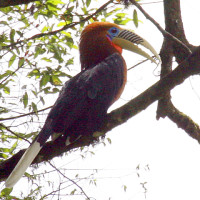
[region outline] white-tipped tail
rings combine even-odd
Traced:
[[[26,151],[13,170],[6,181],[5,184],[6,187],[9,188],[13,187],[23,175],[24,174],[26,170],[32,162],[39,152],[42,147],[40,145],[36,140]]]

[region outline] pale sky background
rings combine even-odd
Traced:
[[[66,169],[85,169],[76,171],[68,170],[69,178],[73,178],[74,174],[79,173],[87,175],[92,173],[92,170],[84,170],[87,169],[101,169],[94,176],[97,180],[97,187],[92,185],[86,186],[86,182],[81,181],[80,186],[84,189],[88,196],[92,196],[97,200],[109,200],[109,196],[113,200],[145,200],[144,190],[141,183],[145,183],[146,190],[146,200],[189,200],[200,200],[200,146],[197,141],[188,136],[183,130],[179,129],[176,125],[166,118],[166,119],[155,120],[157,103],[156,102],[144,111],[131,119],[126,123],[116,128],[106,135],[113,141],[110,145],[105,139],[106,146],[99,144],[94,148],[89,149],[95,153],[95,155],[87,153],[85,159],[81,159],[79,151],[63,157],[61,163],[59,158],[53,159],[54,164],[59,160],[61,167],[63,164]],[[128,72],[128,82],[124,93],[121,98],[111,109],[118,107],[139,94],[149,87],[159,79],[158,75],[160,68],[149,61]],[[172,100],[178,108],[193,118],[198,123],[200,123],[199,117],[200,109],[200,82],[199,77],[192,77],[172,91]],[[182,0],[181,3],[183,20],[187,38],[192,44],[197,45],[200,43],[200,30],[198,26],[200,17],[200,2],[195,0]],[[162,41],[162,35],[156,28],[139,13],[139,19],[143,21],[135,32],[143,37],[159,52]],[[164,28],[163,17],[163,7],[162,3],[143,5],[143,8]],[[124,51],[123,55],[127,63],[129,68],[143,58],[132,53]],[[22,189],[22,185],[30,187],[25,180],[20,180],[14,190],[18,191]],[[72,196],[60,198],[72,200],[85,198],[79,196],[71,197]],[[55,175],[49,175],[50,181],[58,177],[57,172]],[[123,192],[123,185],[127,185],[127,191]],[[127,11],[132,13],[133,7],[129,7]],[[136,27],[130,25],[126,28],[132,29]],[[141,170],[135,170],[139,164]],[[47,186],[45,190],[52,190]],[[42,185],[48,184],[42,181]],[[144,1],[145,2],[153,2],[149,0]],[[140,177],[136,174],[139,173]]]

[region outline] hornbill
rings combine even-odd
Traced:
[[[108,108],[119,98],[125,86],[127,77],[127,70],[125,61],[121,54],[123,49],[129,50],[145,57],[156,63],[156,61],[147,53],[137,46],[141,45],[152,52],[159,61],[159,56],[151,45],[144,39],[133,32],[122,28],[115,24],[107,22],[94,22],[94,23],[87,25],[81,34],[80,42],[79,46],[81,67],[81,72],[66,82],[61,91],[58,98],[49,113],[43,127],[35,139],[19,161],[9,176],[5,183],[6,187],[13,187],[14,185],[21,177],[37,155],[50,136],[63,135],[66,137],[66,145],[77,141],[82,136],[86,134],[91,136],[100,127],[101,123],[106,116]]]

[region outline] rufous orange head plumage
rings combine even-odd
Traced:
[[[79,46],[80,54],[80,60],[82,69],[90,68],[94,66],[104,60],[105,58],[114,53],[119,53],[119,56],[121,56],[122,50],[123,48],[132,51],[141,55],[149,59],[153,62],[156,61],[145,52],[138,47],[139,44],[150,50],[154,54],[157,59],[159,59],[158,55],[152,46],[145,40],[136,34],[130,31],[123,29],[116,24],[107,22],[95,22],[85,27],[85,28],[82,32]]]
[[[86,69],[91,67],[97,64],[102,61],[107,57],[112,54],[116,52],[120,53],[122,52],[122,48],[118,46],[113,44],[108,38],[107,35],[108,30],[113,27],[120,28],[118,25],[106,22],[95,22],[93,23],[88,25],[82,32],[79,46],[80,54],[80,58],[82,69]]]

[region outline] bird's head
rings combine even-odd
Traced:
[[[149,50],[156,58],[156,59],[160,60],[159,56],[151,45],[144,39],[138,35],[131,31],[124,29],[117,25],[112,23],[106,22],[94,22],[86,27],[82,32],[79,46],[80,54],[80,58],[82,69],[86,69],[92,67],[102,61],[107,57],[112,54],[117,52],[121,54],[123,49],[129,50],[145,57],[155,63],[157,62],[153,59],[150,55],[140,48],[142,46]]]

